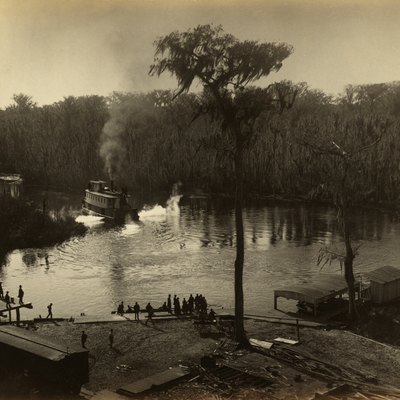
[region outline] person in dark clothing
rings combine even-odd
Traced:
[[[179,297],[176,297],[174,311],[175,311],[175,315],[180,316],[181,314],[181,307]]]
[[[171,313],[172,311],[171,295],[169,293],[167,301],[168,312]]]
[[[124,314],[124,306],[123,302],[121,302],[118,307],[117,309],[117,313],[121,315]]]
[[[215,311],[211,308],[209,313],[208,316],[211,321],[213,321],[215,319],[215,315],[216,315]]]
[[[168,307],[166,302],[165,301],[161,307],[161,310],[164,311],[168,311]]]
[[[173,302],[174,308],[175,308],[177,297],[176,293],[173,298]],[[175,310],[174,311],[175,313]]]
[[[187,314],[188,310],[188,305],[186,300],[184,297],[182,304],[182,312],[183,314]]]
[[[126,313],[133,313],[134,312],[133,308],[129,305],[127,307]]]
[[[199,311],[199,296],[197,293],[194,299],[195,309],[197,311]]]
[[[190,294],[188,301],[188,309],[189,313],[192,313],[194,309],[194,298],[192,294]]]
[[[207,310],[208,306],[207,301],[205,297],[203,297],[203,312],[206,313],[207,313]]]
[[[206,313],[207,311],[207,303],[205,298],[201,293],[199,296],[199,311],[203,313]]]
[[[0,298],[2,299],[4,296],[3,287],[2,286],[2,282],[0,282]]]
[[[153,314],[154,314],[154,310],[150,303],[151,302],[149,302],[146,307],[146,310],[148,314],[147,319],[145,323],[145,325],[147,325],[149,321],[151,321],[153,325],[154,323],[154,322],[152,318]]]
[[[23,290],[21,285],[19,285],[19,289],[18,293],[19,303],[20,305],[23,304],[24,291]]]
[[[109,335],[109,346],[112,347],[113,347],[114,338],[113,329],[111,329]]]
[[[9,293],[7,290],[6,293],[4,297],[4,300],[6,304],[6,308],[9,309],[11,308],[11,300],[10,298]]]
[[[139,321],[140,319],[140,306],[136,301],[135,304],[133,308],[135,315],[135,320]]]
[[[46,318],[46,319],[50,319],[48,318],[52,319],[53,318],[52,311],[52,306],[53,304],[51,303],[47,306],[48,310],[48,314]]]
[[[81,343],[83,348],[86,348],[86,344],[87,338],[88,337],[86,333],[84,332],[86,331],[82,331],[81,339]]]

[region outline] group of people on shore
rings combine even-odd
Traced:
[[[0,299],[4,301],[6,303],[6,307],[7,309],[11,309],[11,304],[14,304],[14,300],[9,293],[9,291],[6,291],[5,295],[4,292],[2,285],[2,282],[0,282]],[[24,304],[23,300],[24,296],[24,290],[22,289],[22,285],[19,285],[18,293],[19,305],[23,305]]]
[[[117,310],[117,314],[122,315],[126,313],[134,313],[135,317],[134,318],[138,323],[140,320],[140,316],[141,308],[137,301],[132,308],[129,304],[125,310],[124,302],[123,301],[118,305]],[[154,313],[154,309],[151,304],[150,301],[146,306],[145,310],[146,310],[148,315],[145,323],[147,326],[148,322],[151,322],[154,324],[152,317]]]
[[[187,301],[184,297],[181,305],[180,298],[175,295],[172,300],[170,294],[169,294],[166,302],[162,306],[164,310],[179,316],[179,315],[192,314],[193,312],[197,312],[201,314],[207,313],[208,304],[206,298],[201,294],[196,294],[195,298],[191,293]]]
[[[146,305],[147,319],[145,323],[147,325],[148,321],[154,323],[152,318],[155,311],[164,311],[177,316],[191,314],[195,312],[202,316],[207,315],[208,305],[206,298],[201,294],[196,294],[196,296],[190,295],[187,301],[184,297],[181,304],[180,298],[176,294],[172,297],[169,293],[167,300],[161,307],[154,309],[150,302]],[[141,306],[136,301],[133,307],[129,305],[125,308],[123,300],[117,307],[117,314],[122,315],[126,313],[134,313],[136,322],[140,320]],[[211,309],[210,313],[212,318],[215,316],[215,312]]]

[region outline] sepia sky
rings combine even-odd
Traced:
[[[10,104],[13,93],[29,94],[38,104],[47,104],[60,100],[65,96],[93,94],[106,95],[114,91],[143,91],[176,87],[175,80],[166,75],[159,78],[147,76],[153,57],[153,40],[174,30],[184,30],[204,23],[222,24],[224,30],[242,39],[252,39],[262,41],[284,41],[294,46],[294,52],[285,62],[281,71],[270,76],[270,81],[285,79],[308,82],[311,86],[333,94],[342,91],[346,84],[386,82],[400,79],[400,1],[341,0],[290,1],[254,0],[174,0],[0,0],[0,107]]]

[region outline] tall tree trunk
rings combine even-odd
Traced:
[[[356,305],[355,292],[355,282],[353,270],[353,265],[354,255],[351,243],[350,230],[346,206],[343,207],[342,214],[343,221],[342,219],[343,231],[346,251],[345,262],[344,260],[345,279],[348,287],[349,297],[349,309],[348,314],[350,322],[353,322],[359,317]]]
[[[235,203],[236,244],[235,277],[234,287],[235,295],[235,310],[234,333],[234,338],[239,344],[244,345],[248,344],[248,340],[244,328],[244,307],[243,284],[244,249],[244,235],[242,211],[243,203],[243,148],[238,145],[235,156],[235,174],[236,180]]]

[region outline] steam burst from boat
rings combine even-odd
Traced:
[[[179,182],[173,185],[172,191],[170,196],[166,203],[166,207],[165,208],[158,204],[150,207],[146,206],[139,212],[140,220],[156,220],[154,221],[164,220],[169,215],[173,215],[175,216],[180,214],[179,202],[182,196],[179,192],[182,184]]]
[[[167,201],[167,206],[166,208],[167,212],[172,213],[179,213],[180,209],[179,208],[179,203],[182,196],[180,193],[180,189],[183,183],[179,182],[173,185],[172,192],[169,199]]]

